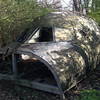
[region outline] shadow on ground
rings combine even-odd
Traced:
[[[40,91],[35,90],[28,88],[20,86],[18,86],[14,85],[14,83],[10,81],[6,81],[2,80],[0,82],[0,100],[59,100],[59,97],[55,95],[47,93]],[[75,87],[66,93],[66,100],[99,100],[100,96],[100,66],[98,66],[97,69],[96,68],[93,72],[89,73],[88,77],[82,81]],[[90,95],[90,99],[89,97]]]

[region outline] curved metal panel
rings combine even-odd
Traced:
[[[48,66],[45,62],[47,62],[49,65],[50,66],[49,69],[51,68],[51,72],[52,71],[54,70],[53,74],[58,77],[56,79],[56,80],[60,80],[60,82],[57,82],[61,84],[61,88],[62,88],[64,92],[67,88],[68,90],[71,86],[76,85],[76,82],[77,84],[79,78],[86,73],[86,64],[83,57],[78,52],[74,50],[72,44],[71,46],[70,42],[53,42],[51,43],[37,43],[29,45],[30,44],[24,45],[23,46],[19,48],[19,52],[20,51],[26,52],[24,51],[30,52],[34,55],[36,55],[41,61],[43,58],[43,62]]]

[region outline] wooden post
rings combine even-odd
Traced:
[[[17,73],[18,75],[17,70],[16,60],[16,56],[13,52],[12,57],[12,63],[13,73],[15,77],[17,77]]]

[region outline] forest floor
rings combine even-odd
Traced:
[[[6,81],[2,80],[0,82],[0,100],[59,100],[59,97],[56,95],[51,94],[36,90],[20,86],[12,84],[14,83],[10,81]],[[89,72],[89,76],[78,84],[72,89],[66,93],[66,100],[100,100],[100,66],[98,66],[97,69],[90,73]]]

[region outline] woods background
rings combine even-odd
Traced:
[[[60,0],[28,0],[0,0],[0,47],[2,47],[6,45],[15,40],[17,35],[19,35],[27,26],[31,25],[32,22],[36,17],[44,15],[50,12],[53,10],[59,10],[66,9],[68,5],[66,4],[67,5],[63,8]],[[69,0],[71,1],[70,4],[72,8],[71,10],[75,12],[77,12],[81,14],[87,15],[95,19],[99,24],[100,26],[100,0]],[[64,3],[64,0],[63,1]],[[52,10],[51,9],[52,7]]]

